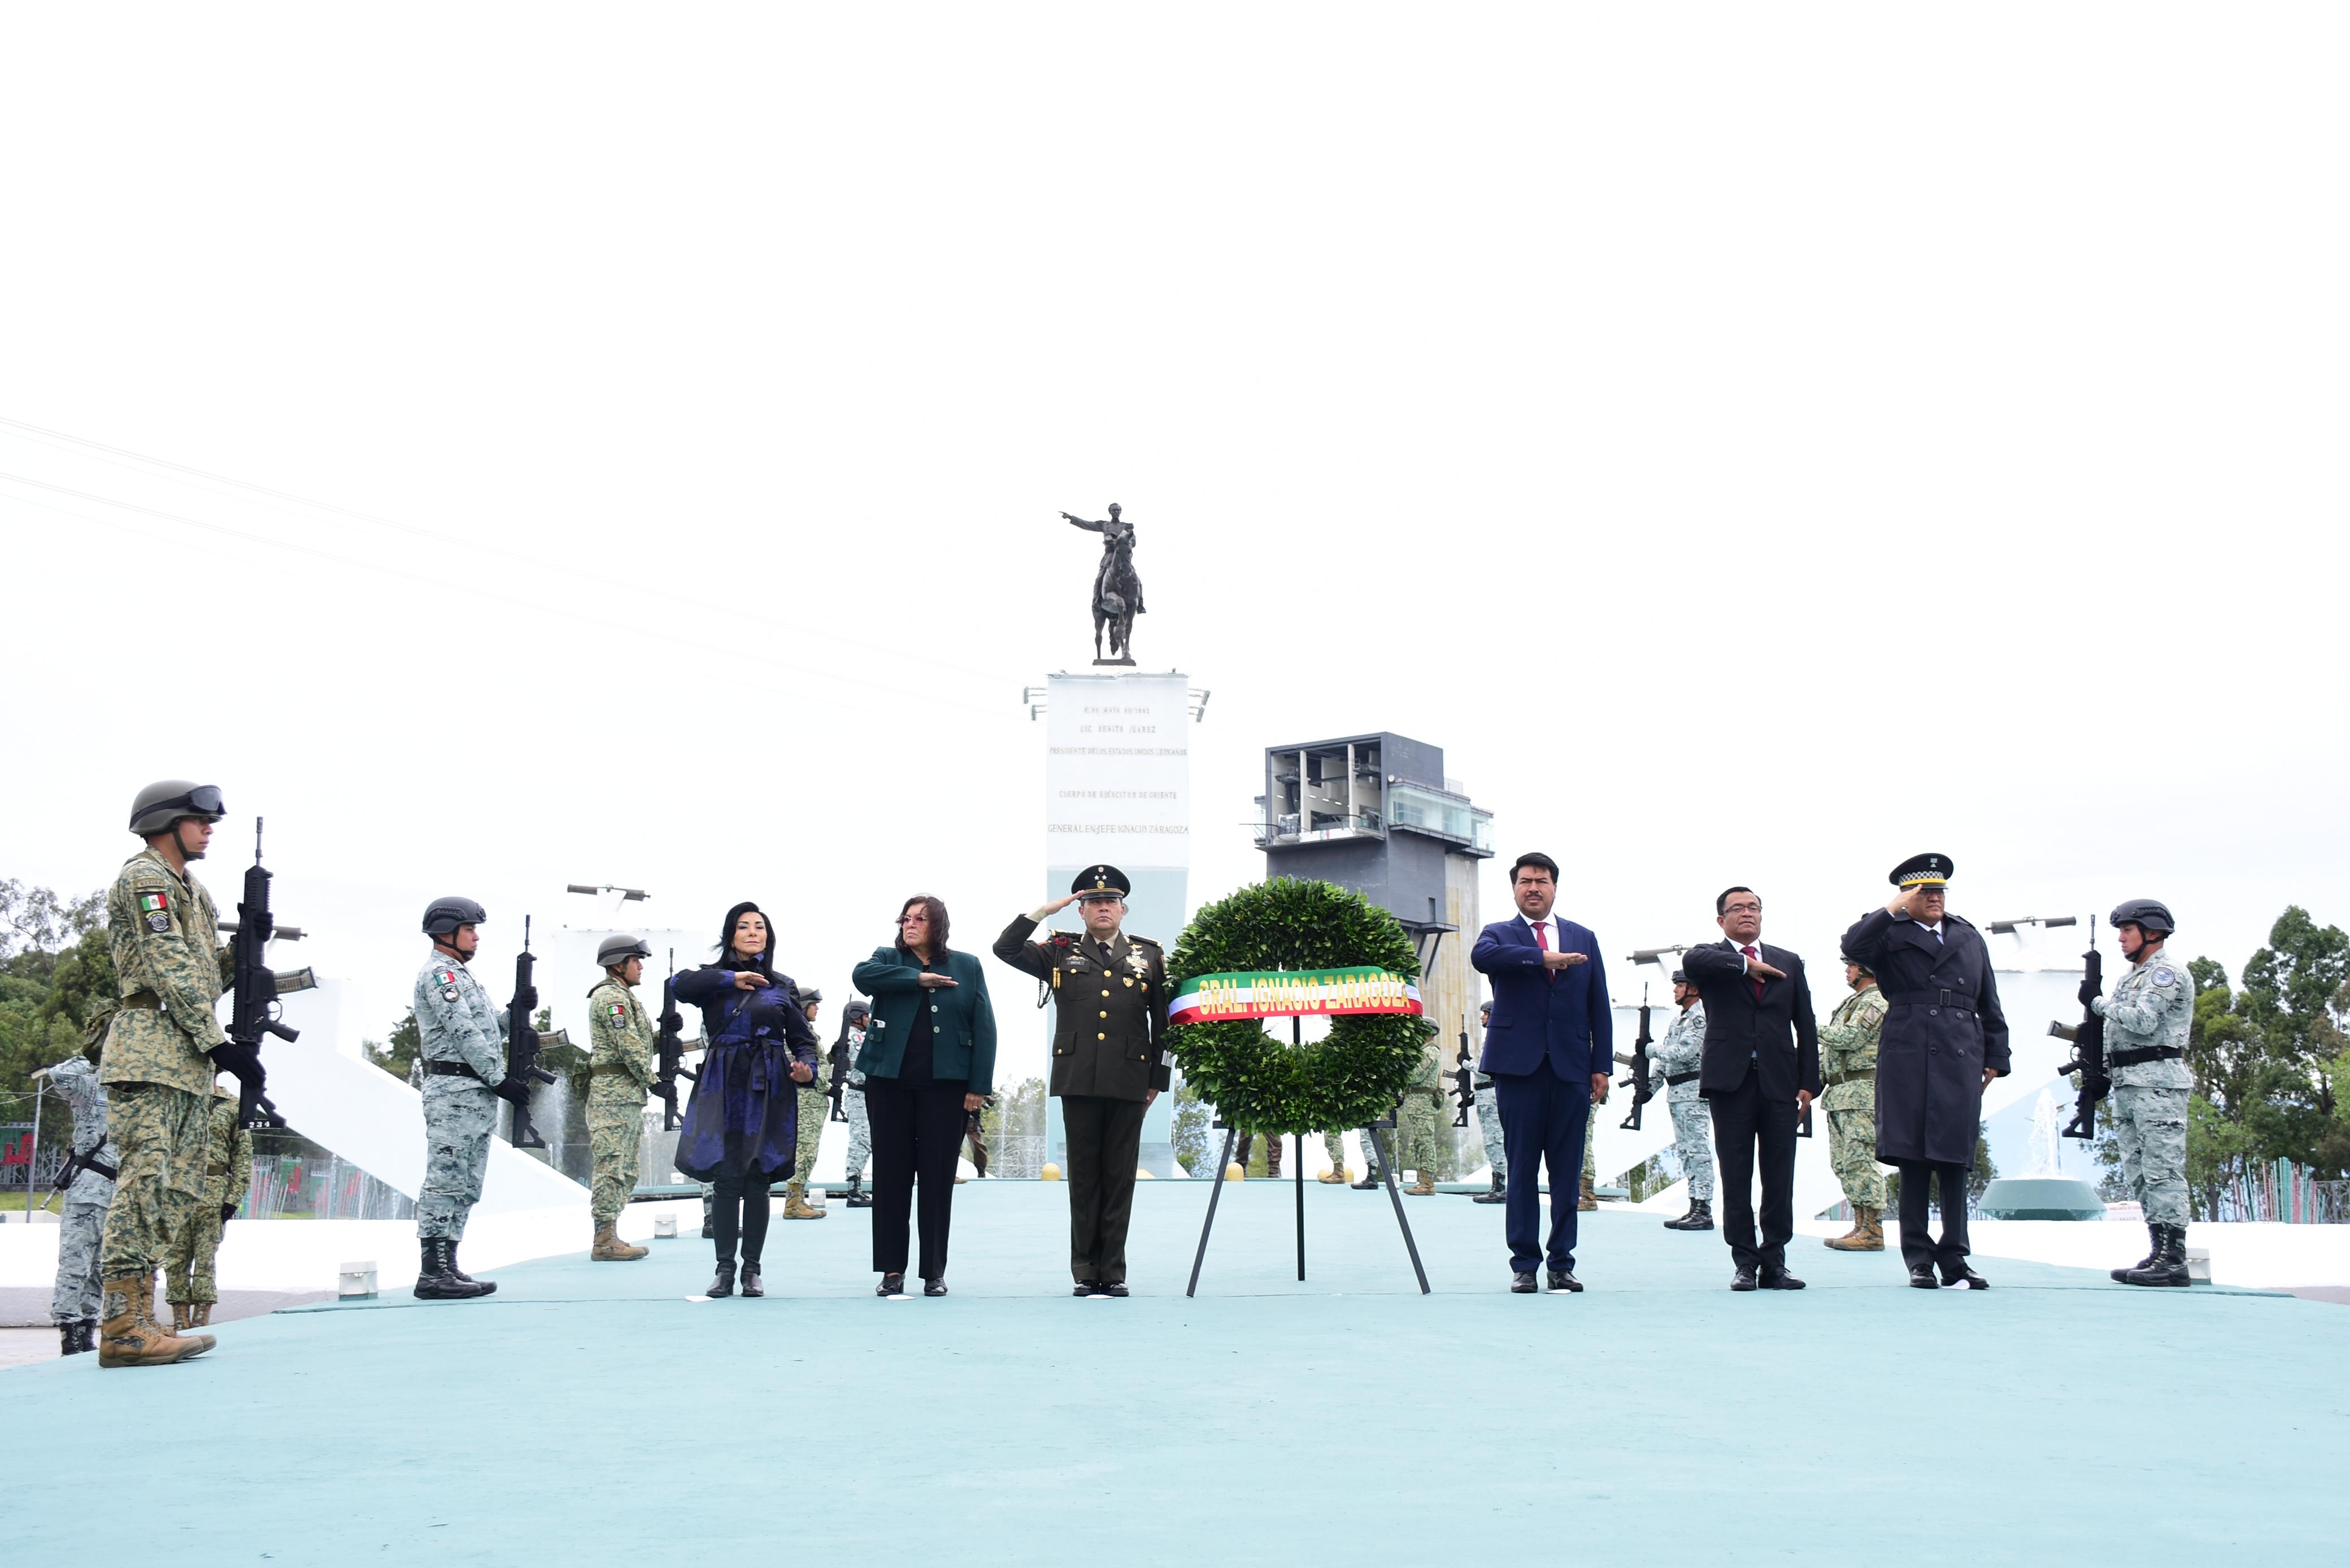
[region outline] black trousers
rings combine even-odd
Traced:
[[[1793,1234],[1793,1181],[1795,1159],[1798,1115],[1794,1102],[1773,1102],[1763,1099],[1757,1073],[1752,1064],[1737,1089],[1708,1096],[1718,1161],[1717,1193],[1722,1233],[1740,1269],[1784,1269],[1786,1243]],[[1762,1187],[1761,1237],[1758,1246],[1752,1185],[1759,1155]]]
[[[734,1262],[738,1239],[744,1266],[759,1265],[771,1215],[770,1178],[754,1170],[733,1176],[721,1172],[712,1181],[713,1229],[716,1257],[720,1265],[731,1267]]]
[[[942,1278],[946,1268],[953,1185],[967,1116],[962,1104],[967,1085],[961,1081],[908,1085],[892,1079],[868,1075],[865,1087],[873,1165],[871,1221],[873,1268],[880,1273],[908,1272],[910,1220],[919,1179],[920,1277],[926,1281]]]
[[[1969,1252],[1967,1166],[1945,1162],[1899,1161],[1899,1223],[1900,1249],[1906,1263],[1913,1269],[1922,1263],[1938,1264],[1946,1282],[1963,1272]],[[1929,1184],[1939,1179],[1942,1232],[1938,1244],[1929,1233]]]
[[[1529,1075],[1492,1074],[1506,1158],[1505,1234],[1514,1272],[1533,1272],[1545,1259],[1551,1270],[1572,1270],[1578,1232],[1577,1201],[1591,1090],[1588,1079],[1565,1081],[1545,1062]],[[1545,1249],[1540,1228],[1540,1185],[1545,1167],[1551,1185],[1551,1222]],[[1393,1169],[1389,1148],[1377,1153],[1382,1168]]]
[[[1125,1248],[1134,1196],[1141,1131],[1147,1107],[1144,1102],[1097,1096],[1062,1096],[1071,1216],[1071,1269],[1075,1281],[1122,1284],[1127,1272]]]

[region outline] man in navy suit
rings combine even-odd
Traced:
[[[1493,1083],[1506,1161],[1505,1231],[1511,1251],[1513,1293],[1535,1293],[1534,1270],[1546,1252],[1540,1237],[1539,1185],[1545,1166],[1550,1177],[1552,1220],[1547,1249],[1549,1291],[1581,1292],[1573,1266],[1586,1117],[1594,1100],[1605,1101],[1612,1070],[1612,1013],[1596,938],[1590,929],[1551,914],[1557,890],[1558,866],[1546,855],[1527,852],[1513,865],[1513,892],[1520,915],[1484,927],[1472,950],[1471,964],[1492,981],[1493,1003],[1480,1068]]]

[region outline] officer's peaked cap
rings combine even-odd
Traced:
[[[1125,873],[1109,865],[1095,865],[1079,872],[1072,884],[1070,891],[1083,899],[1121,898],[1131,891],[1131,882]]]
[[[1899,888],[1940,888],[1946,885],[1954,873],[1954,863],[1945,855],[1929,853],[1913,857],[1895,867],[1888,877],[1889,883]]]

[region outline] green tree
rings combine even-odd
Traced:
[[[391,1031],[388,1044],[370,1040],[362,1041],[363,1052],[369,1060],[404,1082],[409,1079],[411,1068],[421,1050],[421,1033],[412,1006]]]

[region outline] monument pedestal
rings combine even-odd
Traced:
[[[1101,670],[1053,674],[1046,682],[1047,747],[1044,893],[1047,900],[1066,896],[1081,870],[1101,863],[1118,867],[1131,881],[1125,930],[1155,940],[1171,952],[1187,918],[1189,839],[1188,742],[1191,721],[1189,680],[1183,673]],[[1145,1116],[1139,1166],[1159,1179],[1177,1174],[1170,1141],[1172,1096],[1162,1096]],[[1066,1167],[1066,1151],[1058,1100],[1047,1099],[1046,1158]],[[1074,906],[1049,923],[1053,929],[1082,929]]]

